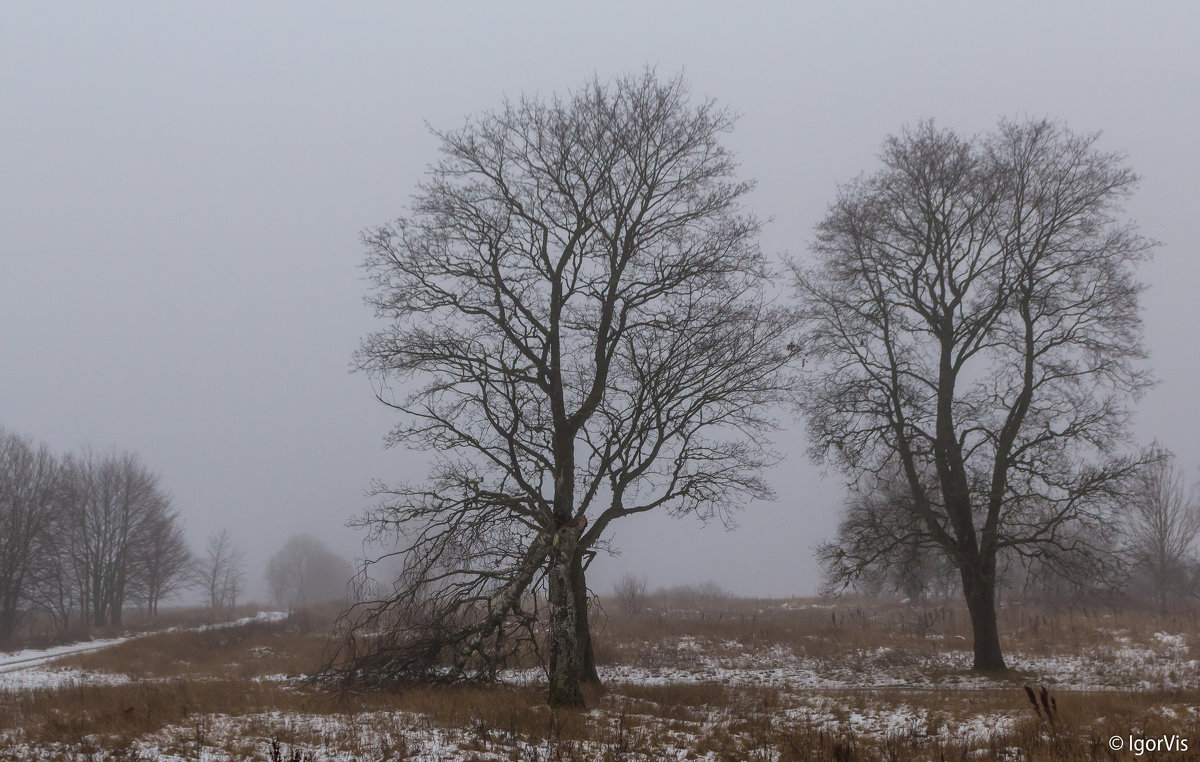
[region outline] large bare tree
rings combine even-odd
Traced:
[[[914,536],[945,554],[957,570],[974,629],[974,666],[985,671],[1005,668],[994,611],[997,559],[1003,553],[1032,559],[1104,552],[1102,547],[1087,548],[1097,526],[1109,525],[1138,458],[1118,457],[1129,417],[1127,403],[1147,385],[1134,268],[1151,247],[1122,216],[1120,205],[1137,182],[1120,155],[1100,151],[1096,135],[1080,135],[1050,121],[1002,122],[994,133],[970,140],[926,123],[884,142],[881,170],[844,186],[817,230],[814,267],[796,269],[805,327],[800,340],[808,353],[799,396],[816,456],[841,466],[853,483],[869,473],[900,473],[907,490],[904,530],[895,541],[912,541]],[[856,559],[834,555],[843,573],[854,574]]]
[[[760,223],[740,207],[751,185],[735,178],[736,163],[719,143],[735,119],[715,102],[693,102],[686,82],[645,72],[546,100],[527,97],[475,118],[459,130],[437,133],[442,153],[403,219],[365,234],[374,289],[370,302],[389,325],[364,340],[357,362],[378,381],[380,399],[405,416],[388,441],[434,452],[437,462],[427,484],[375,485],[379,503],[362,520],[376,538],[395,543],[406,564],[400,580],[361,608],[353,630],[384,629],[368,638],[348,638],[341,675],[393,678],[445,662],[454,674],[492,671],[513,637],[536,621],[542,583],[549,603],[549,703],[581,706],[580,680],[592,677],[584,569],[614,519],[654,509],[721,515],[749,499],[771,494],[759,473],[773,458],[763,437],[772,424],[765,410],[783,394],[790,315],[763,297],[767,268],[756,242]]]

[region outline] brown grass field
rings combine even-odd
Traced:
[[[1199,759],[1200,742],[1200,612],[1185,608],[1167,615],[1110,606],[1007,606],[1002,611],[1004,644],[1013,668],[1005,675],[983,678],[969,671],[969,622],[956,604],[915,607],[880,600],[758,600],[723,598],[685,608],[659,599],[640,616],[619,615],[613,602],[603,602],[595,618],[597,656],[606,685],[588,692],[588,710],[555,713],[544,706],[538,671],[515,671],[495,686],[414,686],[394,692],[333,693],[303,681],[320,663],[333,610],[311,611],[282,622],[255,622],[235,628],[148,633],[101,651],[68,657],[40,669],[53,680],[6,685],[0,673],[0,760],[450,760],[986,760]],[[1024,685],[1046,686],[1052,712],[1033,705]],[[1172,738],[1172,750],[1138,755],[1130,743],[1165,745]],[[1125,748],[1109,748],[1114,735]]]

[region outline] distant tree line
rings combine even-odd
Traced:
[[[227,528],[211,533],[202,554],[193,555],[186,542],[183,523],[158,477],[135,453],[86,449],[61,456],[45,445],[0,428],[0,647],[24,633],[85,634],[96,628],[119,627],[129,607],[138,606],[150,617],[156,616],[161,602],[184,590],[195,590],[213,612],[232,609],[246,590],[246,557]],[[309,534],[293,536],[270,561],[266,576],[277,604],[292,608],[343,598],[353,570],[350,564]]]
[[[121,625],[123,612],[131,604],[142,605],[150,615],[156,612],[160,601],[186,585],[193,560],[183,536],[182,524],[156,474],[134,453],[112,451],[101,453],[89,449],[58,456],[45,445],[0,429],[0,644],[12,640],[20,625],[30,617],[41,616],[58,635],[76,629]]]

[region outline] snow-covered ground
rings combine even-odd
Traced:
[[[736,641],[709,643],[686,637],[673,644],[645,644],[638,664],[598,667],[603,681],[614,684],[660,685],[711,682],[734,687],[768,687],[802,692],[877,689],[940,690],[996,689],[1011,686],[1010,678],[994,678],[971,672],[972,652],[959,649],[919,652],[887,647],[849,651],[831,657],[808,657],[785,646],[747,647]],[[1145,645],[1132,645],[1127,637],[1115,636],[1113,645],[1088,648],[1077,654],[1029,655],[1018,652],[1006,654],[1006,663],[1026,681],[1070,691],[1200,689],[1200,660],[1190,659],[1184,635],[1159,632]],[[501,676],[513,684],[537,684],[546,677],[538,670],[512,670]]]
[[[449,728],[435,726],[423,715],[405,712],[371,712],[356,714],[312,714],[272,712],[241,716],[209,715],[195,725],[171,725],[137,740],[126,752],[135,758],[175,762],[199,759],[212,762],[271,758],[272,745],[276,744],[282,758],[314,758],[329,762],[356,762],[364,758],[412,760],[416,762],[482,761],[522,759],[721,760],[729,756],[714,750],[698,753],[695,748],[702,739],[729,735],[732,721],[720,714],[694,721],[673,720],[666,724],[651,717],[616,714],[610,709],[592,709],[585,720],[602,729],[595,740],[533,739],[500,729],[483,727]],[[903,706],[847,713],[841,707],[818,697],[814,705],[788,710],[775,721],[798,723],[819,733],[853,733],[860,738],[917,737],[926,734],[930,723],[927,710]],[[1013,718],[993,714],[979,716],[955,728],[941,728],[948,742],[986,743],[995,733],[1012,729]],[[80,759],[69,746],[33,747],[17,743],[11,749],[16,758],[29,760]]]
[[[796,691],[828,691],[874,689],[993,689],[1012,683],[971,672],[972,653],[959,649],[920,653],[886,647],[846,652],[835,657],[808,657],[782,645],[749,648],[736,641],[709,643],[686,637],[673,644],[645,644],[638,664],[600,666],[601,679],[610,684],[651,685],[717,683],[732,687],[766,687]],[[1113,645],[1089,648],[1075,654],[1031,655],[1015,652],[1005,656],[1010,667],[1030,682],[1045,684],[1061,689],[1086,691],[1200,689],[1200,661],[1189,658],[1185,635],[1158,631],[1144,644],[1133,644],[1122,633],[1113,633]],[[127,676],[48,667],[51,662],[68,655],[91,652],[127,641],[126,637],[0,655],[0,691],[89,683],[110,684],[128,681]],[[284,619],[286,612],[259,612],[256,616],[195,629],[217,629]],[[511,684],[540,684],[546,678],[540,670],[510,670],[501,677]]]
[[[87,641],[57,646],[45,649],[29,649],[12,652],[0,652],[0,674],[37,667],[65,656],[96,651],[127,641],[129,636],[117,638]]]
[[[0,652],[0,692],[42,689],[54,689],[83,684],[109,685],[127,683],[131,679],[126,675],[51,666],[53,662],[68,656],[90,653],[111,647],[139,636],[125,636],[116,638],[91,640],[40,649],[29,649],[12,652]],[[180,631],[186,629],[201,631],[242,626],[257,622],[270,622],[281,621],[287,617],[287,612],[275,611],[260,611],[256,615],[234,621],[201,626],[194,628],[172,628],[167,631]]]
[[[756,733],[807,731],[825,738],[854,738],[881,746],[899,739],[921,750],[937,743],[1017,760],[1022,752],[995,747],[1027,717],[1028,708],[1000,711],[1005,703],[985,703],[972,712],[949,712],[927,697],[940,692],[979,691],[981,696],[1019,692],[1022,681],[1049,685],[1053,691],[1200,691],[1200,662],[1190,658],[1189,635],[1161,631],[1135,638],[1126,631],[1105,632],[1108,642],[1069,654],[1007,653],[1007,662],[1019,674],[999,680],[971,673],[971,653],[960,648],[939,649],[939,640],[917,649],[881,647],[816,656],[778,644],[767,646],[684,637],[640,645],[631,664],[601,666],[601,677],[611,689],[583,720],[592,728],[588,741],[523,736],[510,730],[474,725],[446,728],[419,713],[406,712],[208,714],[181,725],[170,725],[137,738],[128,751],[137,759],[223,761],[272,757],[274,743],[283,759],[296,755],[331,761],[364,759],[473,760],[581,758],[718,760],[751,753]],[[46,662],[69,654],[111,646],[124,638],[0,656],[0,691],[128,682],[130,676],[48,667]],[[710,683],[731,689],[726,703],[688,705],[685,711],[656,703],[632,688]],[[19,728],[0,734],[0,747],[11,748],[10,759],[83,759],[76,746],[28,746]],[[540,670],[511,670],[502,677],[513,684],[545,684]],[[281,619],[281,612],[264,612],[218,628]],[[286,683],[300,678],[274,673],[253,679]],[[1200,708],[1183,705],[1181,723],[1193,721]],[[736,735],[737,753],[712,747]],[[776,695],[771,706],[744,703],[762,695]],[[759,721],[767,731],[750,728]]]

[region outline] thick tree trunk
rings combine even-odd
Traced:
[[[580,656],[580,682],[587,684],[600,685],[600,680],[596,667],[592,640],[590,632],[588,591],[583,563],[583,547],[577,545],[571,561],[571,584],[575,602],[576,618],[576,646]]]
[[[1006,669],[1000,645],[995,600],[994,580],[989,578],[975,569],[964,567],[961,571],[963,590],[971,619],[974,639],[974,659],[973,668],[982,671],[1001,671]]]
[[[548,561],[548,572],[550,607],[550,658],[551,672],[547,703],[553,707],[583,707],[584,702],[580,686],[581,656],[578,646],[576,607],[571,577],[571,563],[577,543],[578,534],[569,527],[564,527],[557,534],[550,549]]]

